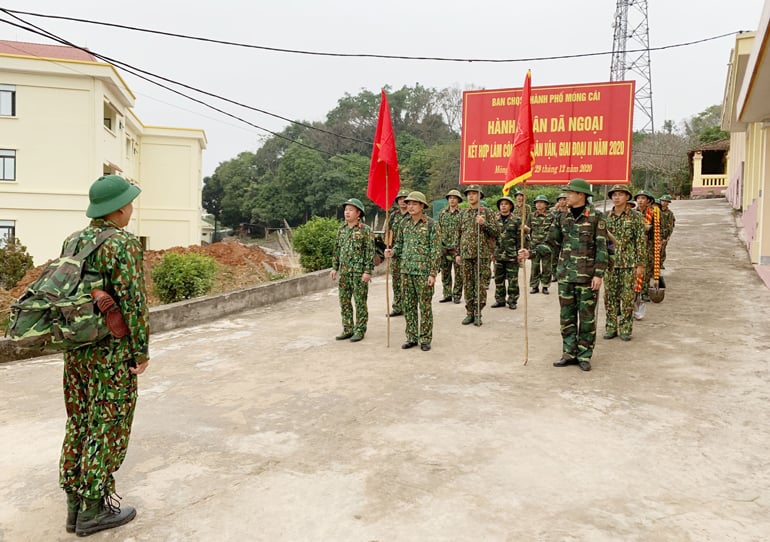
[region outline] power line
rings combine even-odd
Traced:
[[[612,55],[614,51],[608,51],[563,55],[505,59],[461,58],[425,56],[394,55],[371,53],[344,53],[291,49],[243,43],[145,28],[80,18],[0,8],[0,10],[10,14],[19,14],[43,18],[55,19],[109,27],[177,38],[266,51],[291,54],[346,58],[366,58],[429,61],[473,63],[514,63],[581,58],[608,55]],[[626,53],[636,53],[658,51],[689,46],[719,39],[737,34],[745,31],[736,31],[691,41],[641,49],[627,50]]]

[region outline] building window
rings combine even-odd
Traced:
[[[9,220],[0,220],[0,248],[4,247],[9,239],[15,238],[15,221]]]
[[[0,116],[16,116],[16,86],[0,84]]]
[[[0,181],[12,181],[16,180],[16,151],[14,150],[0,149]]]
[[[111,131],[114,131],[117,127],[117,112],[113,106],[105,99],[104,106],[103,123],[105,127]]]

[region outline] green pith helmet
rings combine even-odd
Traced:
[[[467,196],[467,193],[471,191],[475,191],[479,193],[479,197],[482,198],[484,197],[484,194],[480,186],[480,185],[473,184],[468,186],[464,189],[464,192]]]
[[[633,198],[633,195],[629,188],[623,185],[614,185],[608,192],[608,197],[612,197],[613,193],[618,191],[627,193],[629,195],[629,199]]]
[[[565,191],[570,192],[574,192],[586,194],[587,196],[591,196],[595,195],[591,192],[590,185],[585,179],[580,178],[576,178],[569,181],[569,184],[565,187]]]
[[[654,203],[655,199],[653,195],[647,191],[643,189],[639,191],[638,191],[633,197],[635,201],[638,196],[642,195],[648,198],[648,199],[650,203]]]
[[[672,197],[668,194],[663,194],[659,199],[659,201],[665,201],[670,203],[672,201]]]
[[[362,215],[364,215],[365,211],[364,207],[362,203],[359,199],[355,198],[350,198],[343,203],[343,210],[346,205],[351,205],[355,207],[360,210]]]
[[[565,192],[562,192],[558,195],[557,200],[557,201],[561,199],[566,199],[567,195]]]
[[[510,203],[512,207],[516,205],[514,201],[511,197],[507,196],[501,196],[497,201],[497,208],[500,209],[500,205],[501,201],[506,201]]]
[[[452,189],[445,196],[447,200],[451,196],[455,196],[459,198],[459,199],[461,203],[464,199],[462,195],[459,191],[460,190]]]
[[[429,205],[424,194],[418,191],[413,191],[408,194],[405,201],[407,202],[412,201],[416,201],[423,204],[424,208],[429,206]]]
[[[89,205],[86,212],[86,216],[90,218],[96,218],[103,217],[111,213],[120,209],[135,199],[141,192],[140,188],[130,183],[122,177],[115,175],[107,175],[99,178],[92,184],[89,190]]]
[[[540,195],[538,195],[534,200],[535,203],[539,201],[545,202],[546,204],[550,204],[549,203],[548,197],[542,194]]]
[[[516,189],[514,193],[514,197],[517,196],[521,195],[523,196],[525,195],[523,191],[520,189]]]
[[[395,201],[402,197],[406,197],[410,194],[410,190],[405,188],[401,188],[398,192],[396,196]]]

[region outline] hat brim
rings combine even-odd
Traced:
[[[621,188],[617,189],[611,190],[608,193],[608,197],[612,198],[612,195],[616,192],[623,192],[629,195],[629,199],[633,199],[633,194],[628,190]]]
[[[122,208],[131,202],[141,193],[141,189],[137,185],[129,184],[124,192],[110,200],[96,204],[90,203],[85,214],[89,218],[98,218],[103,217]]]

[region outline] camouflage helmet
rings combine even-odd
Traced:
[[[463,192],[467,195],[468,192],[475,191],[479,193],[479,197],[483,199],[484,195],[483,190],[482,190],[480,185],[474,184],[473,184],[466,187]]]
[[[580,178],[576,178],[569,181],[569,184],[565,187],[565,191],[569,192],[573,192],[582,193],[588,196],[594,196],[590,188],[590,184],[584,179]]]
[[[107,175],[99,178],[92,184],[89,190],[89,205],[86,212],[87,218],[96,218],[103,217],[122,208],[134,200],[140,194],[141,189],[120,176],[114,175]]]
[[[462,202],[464,198],[463,197],[459,190],[453,189],[451,189],[445,196],[448,201],[449,196],[454,196],[458,197],[461,202]]]
[[[401,188],[398,192],[395,198],[395,201],[402,197],[406,197],[410,194],[410,190],[405,188]]]
[[[538,195],[534,200],[535,203],[539,201],[545,202],[547,205],[549,202],[548,197],[543,194],[540,195]]]
[[[557,201],[561,199],[565,199],[567,198],[567,194],[564,192],[562,192],[558,195],[557,200]]]
[[[614,192],[624,192],[628,194],[629,198],[629,199],[633,198],[633,195],[631,191],[627,186],[616,184],[608,191],[608,197],[610,197],[611,198]]]
[[[516,204],[515,203],[514,201],[511,197],[507,196],[502,196],[497,200],[496,205],[497,203],[497,208],[500,209],[500,204],[502,201],[506,201],[510,203],[512,207]]]
[[[429,205],[424,194],[418,191],[413,191],[408,194],[405,200],[406,202],[415,201],[423,204],[424,208],[429,206]]]
[[[659,199],[659,201],[665,201],[670,203],[672,201],[672,197],[668,194],[663,194]]]
[[[514,192],[514,196],[518,196],[520,195],[524,196],[525,195],[522,189],[516,189]]]
[[[654,203],[655,199],[653,195],[647,191],[643,189],[639,191],[632,197],[636,200],[640,195],[647,197],[650,202],[650,203]]]
[[[344,202],[342,206],[343,206],[343,210],[346,205],[351,205],[355,207],[360,210],[361,214],[364,215],[365,211],[364,207],[362,203],[359,199],[355,198],[350,198]]]

